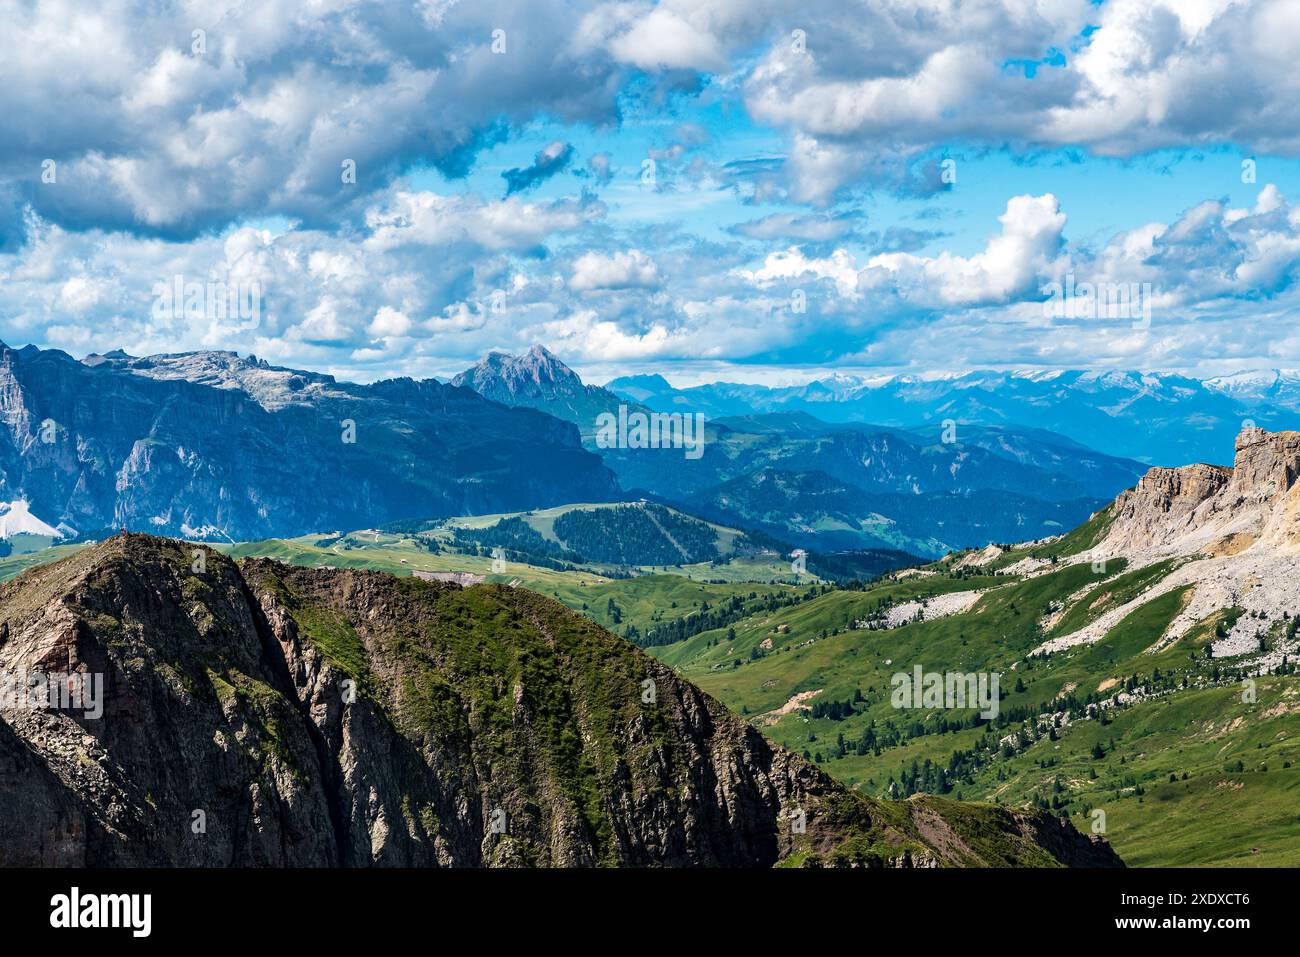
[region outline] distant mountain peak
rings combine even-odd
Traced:
[[[495,350],[450,381],[453,386],[468,388],[491,400],[507,405],[534,408],[576,424],[585,437],[594,433],[596,418],[603,412],[612,411],[625,402],[612,392],[598,386],[584,384],[580,376],[542,345],[536,343],[525,353],[518,356]]]
[[[641,374],[621,376],[607,384],[607,387],[616,384],[623,384],[643,386],[653,386],[670,389],[671,385],[663,375],[656,373],[651,374]]]
[[[512,396],[531,386],[544,389],[560,383],[582,387],[581,378],[541,344],[534,344],[526,353],[517,356],[503,351],[492,351],[472,367],[452,379],[452,385],[472,388],[489,397],[502,401],[487,391],[503,391]]]

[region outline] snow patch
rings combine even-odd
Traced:
[[[0,503],[0,538],[7,540],[17,534],[26,534],[61,538],[65,535],[58,529],[46,523],[31,513],[27,500],[16,500],[8,503]]]

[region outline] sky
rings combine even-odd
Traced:
[[[540,341],[590,380],[656,372],[683,386],[709,380],[791,383],[832,372],[942,374],[983,368],[1175,370],[1205,376],[1256,368],[1300,368],[1300,290],[1300,5],[1291,0],[984,0],[941,2],[782,0],[303,2],[0,3],[0,340],[84,354],[120,349],[136,355],[217,348],[357,380],[455,374],[492,349],[519,352]]]

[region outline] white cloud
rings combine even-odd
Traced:
[[[301,322],[286,329],[286,338],[293,340],[304,340],[310,342],[344,344],[351,338],[353,329],[340,314],[340,303],[332,297],[326,296],[308,311]]]
[[[412,327],[412,322],[405,314],[388,306],[381,306],[376,313],[374,318],[367,328],[367,333],[374,338],[399,337],[407,336]]]
[[[857,293],[859,268],[853,256],[845,249],[837,249],[828,256],[819,258],[806,256],[798,247],[792,247],[787,250],[772,253],[767,256],[763,266],[756,270],[738,270],[738,274],[762,285],[781,279],[799,280],[805,277],[833,280],[840,295],[853,298]]]
[[[71,312],[80,314],[98,304],[102,297],[104,282],[81,275],[70,277],[61,287],[58,299],[59,305]]]
[[[424,162],[461,176],[479,149],[500,137],[499,124],[521,125],[542,114],[572,122],[606,123],[617,119],[617,94],[628,68],[601,46],[582,52],[570,41],[589,1],[540,0],[523,6],[503,0],[444,5],[436,15],[415,5],[345,2],[199,6],[180,0],[108,0],[92,6],[53,0],[39,4],[4,4],[0,51],[0,186],[10,186],[48,221],[69,227],[143,230],[169,236],[194,236],[248,216],[278,214],[314,223],[346,221],[413,163]],[[32,171],[47,157],[59,162],[58,185],[33,187]],[[507,27],[507,54],[492,53],[492,30]],[[344,182],[340,168],[346,159],[356,162],[356,182]],[[206,30],[200,49],[191,32]]]
[[[906,253],[885,253],[869,259],[861,283],[867,287],[906,285],[923,290],[923,300],[952,305],[975,305],[1004,302],[1017,298],[1038,298],[1041,276],[1047,273],[1061,246],[1066,217],[1060,210],[1055,196],[1047,194],[1041,196],[1018,196],[1010,199],[1005,213],[999,217],[1002,232],[990,238],[984,250],[971,257],[957,256],[944,252],[934,257],[920,257]]]
[[[645,289],[659,286],[660,278],[657,266],[646,254],[636,249],[606,255],[595,252],[589,252],[582,255],[575,261],[568,288],[578,292],[640,288]]]
[[[179,244],[117,233],[71,233],[37,221],[30,245],[0,258],[0,278],[9,312],[6,337],[85,352],[124,348],[136,354],[222,347],[359,379],[456,370],[491,348],[522,349],[539,340],[592,363],[744,359],[790,365],[840,361],[953,368],[964,364],[1149,365],[1156,360],[1189,368],[1211,358],[1267,354],[1300,358],[1300,340],[1287,331],[1300,304],[1300,213],[1277,188],[1265,184],[1247,209],[1233,209],[1216,200],[1197,203],[1170,223],[1151,222],[1121,233],[1096,250],[1068,243],[1066,214],[1052,195],[1012,197],[985,247],[969,255],[863,254],[841,246],[818,256],[796,245],[750,263],[743,248],[701,245],[685,236],[659,247],[655,259],[610,235],[608,225],[566,207],[399,192],[379,199],[368,230],[341,236],[300,227],[277,233],[249,228]],[[153,284],[176,277],[257,281],[263,293],[262,314],[255,328],[239,329],[188,316],[159,324],[151,316]],[[1079,282],[1152,283],[1153,320],[1150,329],[1134,329],[1128,321],[1053,319],[1044,314],[1042,286],[1069,274]],[[573,226],[572,252],[535,253],[552,215]],[[792,292],[805,291],[807,312],[792,310]],[[528,222],[503,227],[508,211]]]
[[[839,295],[855,299],[870,291],[876,297],[901,296],[917,307],[963,306],[999,303],[1038,293],[1039,277],[1046,274],[1060,247],[1066,219],[1053,195],[1012,197],[1000,219],[1001,232],[991,237],[984,250],[968,258],[944,252],[929,258],[906,253],[881,253],[861,264],[843,247],[824,257],[810,257],[797,247],[768,255],[762,267],[754,271],[740,270],[740,274],[763,285],[782,279],[796,281],[806,277],[833,280]]]
[[[662,325],[654,324],[641,333],[628,333],[612,322],[601,320],[591,310],[580,310],[565,318],[546,323],[541,330],[548,341],[586,359],[597,361],[622,361],[648,358],[663,355],[680,354],[680,344],[669,330]]]
[[[408,245],[434,245],[469,242],[489,251],[511,250],[520,251],[538,246],[552,234],[577,227],[600,213],[600,208],[572,202],[547,204],[524,202],[516,196],[493,202],[469,195],[446,196],[430,192],[398,191],[386,205],[373,207],[366,217],[366,224],[371,233],[363,246],[368,253],[381,253]]]
[[[726,65],[717,43],[709,33],[690,23],[674,12],[664,7],[657,7],[632,25],[630,29],[610,40],[610,49],[619,61],[631,63],[643,69],[667,68],[689,68],[709,71],[721,69]]]
[[[588,17],[586,43],[605,42],[614,57],[648,69],[658,66],[717,70],[718,56],[728,61],[727,75],[743,84],[747,109],[757,121],[788,130],[787,191],[797,201],[823,203],[860,178],[891,188],[912,188],[910,164],[937,147],[954,142],[1034,148],[1079,147],[1100,155],[1131,156],[1160,148],[1232,142],[1255,152],[1300,153],[1300,76],[1292,68],[1300,51],[1300,9],[1290,0],[1112,0],[1097,6],[1085,0],[981,0],[967,3],[859,4],[789,0],[745,3],[717,0],[709,3],[615,4],[615,11]],[[791,41],[795,26],[804,32],[803,45]],[[646,40],[633,50],[632,37]]]
[[[902,190],[932,188],[910,167],[940,146],[956,142],[995,147],[1077,147],[1099,154],[1130,156],[1161,147],[1233,144],[1259,153],[1300,154],[1300,10],[1292,0],[999,0],[842,3],[835,0],[553,0],[377,5],[349,1],[196,7],[181,0],[108,0],[93,7],[53,1],[5,6],[0,56],[0,193],[32,205],[44,220],[70,228],[120,229],[191,238],[251,216],[282,215],[314,226],[352,224],[411,165],[429,164],[456,178],[482,148],[536,120],[595,125],[619,123],[619,96],[645,77],[712,97],[740,94],[753,120],[782,129],[787,137],[784,196],[822,205],[860,181]],[[46,157],[60,164],[57,186],[34,185],[32,173]],[[506,29],[504,54],[493,54],[490,41],[494,28]],[[356,163],[355,184],[340,178],[345,159]],[[206,29],[204,50],[191,48],[196,24]],[[710,83],[693,84],[690,73],[714,74]]]

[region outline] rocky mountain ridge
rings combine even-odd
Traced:
[[[201,547],[125,533],[0,586],[0,672],[103,675],[102,717],[65,709],[0,706],[0,864],[123,866],[588,866],[592,865],[767,866],[779,863],[909,867],[970,864],[1116,866],[1110,847],[1043,813],[928,799],[883,803],[856,796],[800,757],[769,745],[758,731],[624,641],[535,593],[499,586],[462,587],[365,571],[294,568],[259,558],[236,564]]]
[[[1300,496],[1300,431],[1270,432],[1251,426],[1237,435],[1233,467],[1199,463],[1175,468],[1154,468],[1094,518],[1094,541],[1070,559],[1099,569],[1124,568],[1126,574],[1148,574],[1152,580],[1138,593],[1118,603],[1077,631],[1048,638],[1035,651],[1049,654],[1098,641],[1128,616],[1173,591],[1184,595],[1176,616],[1149,640],[1153,649],[1166,648],[1217,616],[1223,619],[1210,652],[1252,673],[1265,674],[1296,658],[1300,643],[1286,622],[1300,611]],[[1039,558],[1022,559],[1022,567],[1044,573],[1052,567]]]

